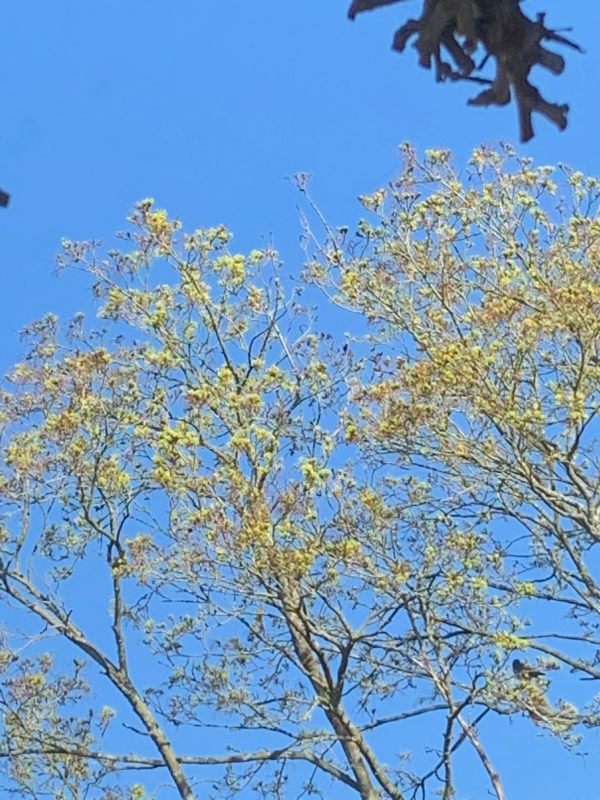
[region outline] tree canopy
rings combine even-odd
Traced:
[[[0,647],[2,729],[0,743],[5,791],[28,797],[142,800],[161,784],[168,797],[351,797],[398,800],[506,793],[494,754],[514,716],[524,716],[532,738],[542,731],[577,752],[582,735],[600,722],[595,680],[600,679],[598,562],[600,466],[597,447],[600,376],[599,181],[564,168],[537,167],[509,150],[478,149],[461,177],[445,151],[429,151],[422,160],[406,146],[402,171],[389,185],[361,199],[366,212],[355,228],[331,226],[310,199],[303,175],[297,181],[306,198],[304,271],[292,281],[271,247],[237,254],[224,226],[182,233],[182,225],[146,199],[137,205],[114,250],[92,242],[64,242],[59,266],[89,274],[98,304],[99,327],[78,314],[65,327],[51,314],[27,328],[27,354],[8,376],[0,397],[1,453],[0,602],[13,622]],[[470,766],[468,776],[454,765],[457,754]]]

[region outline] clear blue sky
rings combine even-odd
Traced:
[[[349,0],[244,0],[21,0],[3,7],[0,152],[0,185],[13,195],[9,209],[0,211],[0,262],[3,274],[0,321],[0,366],[4,372],[19,353],[18,332],[25,323],[51,309],[65,316],[90,307],[84,283],[70,273],[56,280],[51,273],[61,237],[110,239],[136,200],[150,195],[191,228],[224,222],[234,231],[239,249],[258,246],[270,236],[295,272],[299,266],[297,193],[286,178],[299,171],[314,173],[313,194],[335,223],[353,222],[360,213],[356,197],[391,179],[398,165],[397,144],[407,139],[420,148],[445,146],[455,150],[459,164],[483,141],[517,140],[516,109],[472,109],[464,104],[478,87],[434,84],[433,75],[417,66],[414,49],[400,56],[389,49],[394,29],[420,9],[416,0],[360,16],[353,24],[345,18]],[[550,100],[571,103],[569,128],[562,134],[540,117],[534,119],[537,136],[520,150],[542,163],[566,162],[586,172],[599,173],[598,100],[600,6],[594,2],[566,3],[555,0],[527,0],[527,13],[546,9],[549,26],[573,26],[572,36],[588,51],[583,55],[567,51],[567,69],[562,77],[536,75]],[[599,800],[598,738],[587,761],[567,756],[556,743],[540,740],[527,722],[517,719],[498,745],[500,767],[515,761],[511,798]]]
[[[0,184],[12,193],[11,207],[0,214],[0,260],[3,272],[0,322],[1,368],[13,361],[16,335],[25,322],[49,309],[67,313],[83,305],[82,286],[73,278],[52,279],[53,260],[61,237],[106,239],[121,226],[134,201],[150,194],[191,227],[224,221],[235,231],[237,247],[254,246],[271,233],[278,248],[289,257],[298,258],[297,194],[285,178],[302,169],[314,174],[313,192],[329,215],[339,221],[354,220],[359,212],[356,197],[392,177],[397,167],[397,144],[408,139],[420,148],[448,146],[462,159],[481,141],[516,138],[516,109],[473,109],[464,105],[477,86],[435,84],[431,73],[417,66],[414,49],[400,55],[389,50],[393,29],[419,10],[416,0],[362,15],[353,24],[346,19],[348,0],[258,0],[252,3],[229,0],[101,0],[21,0],[3,7],[3,66],[1,75]],[[597,172],[600,160],[596,137],[600,51],[595,35],[600,21],[600,8],[593,2],[566,4],[557,0],[528,0],[528,12],[546,8],[550,26],[574,25],[573,35],[587,50],[585,55],[567,52],[568,66],[562,77],[539,75],[551,99],[571,102],[570,127],[561,134],[543,119],[536,119],[537,137],[523,150],[543,162],[567,161],[586,171]]]

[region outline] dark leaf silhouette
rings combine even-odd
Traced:
[[[522,13],[519,0],[424,0],[422,15],[417,19],[411,19],[395,32],[392,49],[402,53],[411,37],[416,37],[415,47],[419,55],[419,63],[427,69],[434,65],[436,81],[465,80],[487,84],[487,88],[468,102],[471,106],[506,105],[514,98],[518,109],[521,142],[525,142],[533,137],[532,112],[539,112],[563,130],[567,124],[568,105],[552,103],[546,100],[529,80],[529,72],[537,64],[557,75],[563,71],[565,64],[563,57],[545,47],[543,42],[553,42],[581,51],[579,46],[556,31],[545,26],[545,14],[538,14],[533,20]],[[393,3],[400,0],[353,0],[348,13],[351,20],[362,12]],[[495,76],[490,79],[472,74],[482,68],[490,58],[495,62]],[[484,55],[483,59],[475,60],[475,54],[480,47]]]

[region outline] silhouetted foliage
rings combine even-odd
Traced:
[[[542,42],[554,42],[581,51],[579,46],[556,31],[545,26],[545,14],[540,13],[533,20],[522,13],[519,0],[424,0],[423,12],[418,19],[410,19],[395,32],[392,49],[403,53],[408,41],[414,36],[420,64],[428,69],[434,64],[436,81],[454,80],[468,80],[489,85],[481,93],[469,101],[470,106],[507,105],[513,97],[518,108],[521,141],[526,142],[534,136],[531,117],[534,111],[541,113],[563,130],[567,125],[568,104],[549,103],[529,81],[529,74],[534,65],[540,65],[556,75],[561,74],[565,65],[564,57],[547,49]],[[353,0],[348,13],[352,20],[361,12],[397,2],[399,0]],[[493,80],[472,74],[482,69],[490,58],[494,60],[496,68]],[[483,57],[478,63],[475,57],[479,49],[483,51]],[[446,53],[450,58],[450,63],[443,59]]]

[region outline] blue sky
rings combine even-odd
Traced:
[[[50,309],[66,314],[85,305],[85,288],[74,277],[52,278],[53,262],[61,237],[110,239],[135,201],[149,194],[190,227],[226,222],[235,233],[238,248],[254,247],[271,236],[294,270],[299,265],[297,193],[286,178],[301,169],[315,174],[311,191],[334,221],[353,221],[360,212],[355,198],[391,178],[398,166],[397,144],[408,139],[419,147],[452,147],[461,162],[481,141],[516,140],[516,109],[477,109],[464,106],[477,87],[435,84],[431,73],[417,66],[413,48],[400,55],[389,50],[394,29],[420,8],[415,0],[359,16],[353,24],[346,19],[347,0],[325,3],[312,0],[237,2],[230,0],[178,0],[169,4],[152,0],[52,0],[21,0],[3,9],[4,57],[0,92],[4,119],[0,132],[0,185],[12,193],[11,207],[0,215],[0,262],[3,267],[0,322],[1,368],[6,368],[16,356],[16,335],[25,322]],[[585,171],[597,171],[600,154],[597,147],[597,76],[600,72],[600,51],[592,34],[600,20],[600,10],[593,2],[566,5],[558,0],[528,1],[528,12],[546,8],[550,26],[574,26],[573,36],[586,48],[586,55],[568,52],[568,66],[562,77],[538,75],[550,99],[571,104],[569,129],[561,134],[543,119],[536,119],[537,137],[522,150],[542,162],[566,161]]]
[[[19,354],[18,332],[24,324],[49,310],[65,316],[91,308],[84,281],[74,275],[52,276],[61,237],[110,239],[136,200],[151,195],[189,228],[225,223],[234,231],[236,248],[249,249],[271,238],[294,273],[300,267],[298,194],[287,178],[300,170],[314,174],[312,193],[334,223],[353,222],[361,213],[356,198],[392,178],[398,166],[398,143],[408,139],[420,149],[444,146],[455,151],[459,165],[482,141],[517,141],[516,109],[473,109],[464,104],[478,87],[434,84],[433,75],[418,67],[412,47],[401,56],[389,50],[394,29],[421,7],[415,0],[360,16],[353,24],[345,18],[349,0],[258,0],[254,3],[229,0],[85,0],[21,0],[3,9],[3,68],[0,82],[3,122],[0,132],[0,185],[13,195],[9,209],[0,211],[0,262],[4,275],[0,299],[0,366],[3,372]],[[546,9],[549,27],[573,26],[572,37],[587,50],[583,55],[567,51],[567,69],[562,77],[535,75],[550,100],[571,103],[569,128],[561,134],[542,118],[535,118],[536,138],[519,150],[542,163],[566,162],[586,172],[598,173],[600,165],[597,130],[600,51],[595,35],[600,25],[600,6],[591,2],[566,4],[557,0],[527,0],[527,13]],[[598,800],[598,750],[585,761],[564,755],[557,744],[538,740],[527,721],[515,720],[508,743],[500,745],[500,766],[514,758],[519,779],[511,796]]]

